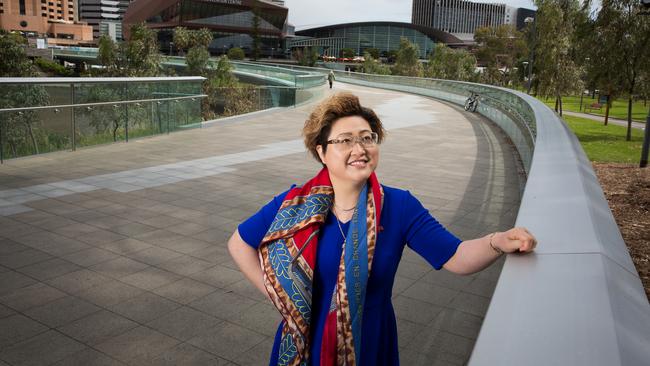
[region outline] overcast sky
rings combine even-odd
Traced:
[[[351,22],[370,21],[394,21],[410,23],[411,19],[412,0],[285,0],[285,6],[289,8],[289,23],[295,25],[297,30],[319,26]],[[483,0],[479,2],[498,3],[504,3],[516,7],[535,9],[532,0]]]

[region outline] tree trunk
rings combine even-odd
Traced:
[[[119,127],[119,122],[114,122],[114,126],[113,133],[114,142],[118,141],[117,140],[117,131]]]
[[[611,102],[611,88],[608,88],[608,93],[606,103],[606,107],[604,125],[606,126],[608,125],[608,121],[610,108]]]
[[[31,124],[31,123],[27,122],[26,125],[28,132],[34,148],[35,153],[38,154],[39,154],[39,150],[38,145],[35,138]]]
[[[561,95],[558,95],[559,105],[559,113],[561,117],[563,114],[563,108],[562,99]]]
[[[557,94],[555,100],[555,104],[554,108],[555,112],[558,112],[558,101]]]
[[[632,98],[632,94],[630,93],[628,100],[628,118],[626,138],[626,141],[631,141],[632,118],[632,106],[633,102]]]
[[[13,155],[14,158],[17,158],[17,152],[16,147],[14,142],[10,141],[9,140],[9,144],[11,148]]]

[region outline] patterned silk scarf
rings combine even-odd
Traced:
[[[333,201],[334,193],[328,171],[325,167],[313,178],[301,187],[295,187],[288,192],[260,246],[259,255],[263,266],[265,286],[274,304],[283,316],[282,333],[277,365],[307,366],[310,362],[310,332],[312,309],[312,288],[320,226],[325,222]],[[320,365],[325,366],[343,365],[352,366],[359,365],[361,357],[361,342],[362,318],[367,282],[370,272],[378,231],[384,192],[373,172],[361,193],[345,240],[336,283],[325,325],[321,350]]]

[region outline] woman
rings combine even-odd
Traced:
[[[374,172],[379,162],[379,146],[385,133],[380,120],[372,110],[361,106],[357,97],[346,92],[331,97],[319,105],[306,121],[303,131],[306,146],[313,156],[322,163],[323,169],[312,179],[277,196],[257,213],[241,224],[228,243],[230,253],[248,279],[273,302],[284,318],[277,332],[271,358],[270,365],[399,365],[396,322],[391,300],[393,282],[405,243],[437,269],[444,268],[457,274],[470,274],[486,268],[503,253],[532,251],[536,244],[534,237],[521,227],[462,242],[439,224],[410,192],[380,185]]]

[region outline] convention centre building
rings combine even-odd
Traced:
[[[363,56],[365,50],[373,48],[379,50],[381,56],[385,56],[388,52],[398,50],[401,38],[405,38],[419,47],[420,57],[424,60],[433,49],[436,43],[443,43],[451,47],[459,47],[465,45],[460,39],[449,33],[429,27],[407,23],[378,21],[376,22],[364,22],[340,24],[302,30],[294,32],[297,36],[287,43],[292,50],[303,48],[312,47],[321,55],[339,57],[342,49],[347,48],[352,49],[355,55]]]
[[[159,39],[162,48],[173,52],[173,29],[180,26],[190,29],[209,28],[213,33],[214,39],[209,48],[212,54],[221,54],[227,52],[229,48],[238,47],[244,49],[245,53],[250,54],[252,49],[254,29],[253,24],[256,11],[259,20],[257,29],[260,36],[262,56],[271,56],[280,54],[287,27],[288,10],[281,1],[239,0],[159,0],[155,1],[137,0],[130,4],[124,16],[123,24],[124,34],[128,39],[128,29],[134,24],[145,22],[148,27],[158,30]]]

